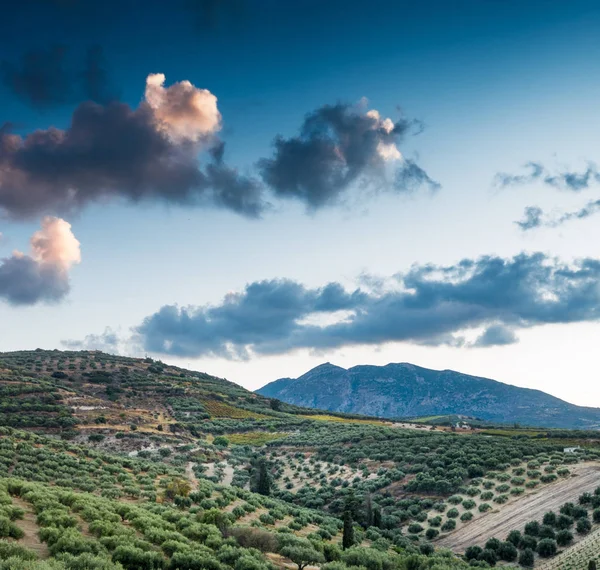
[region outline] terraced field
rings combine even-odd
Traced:
[[[540,520],[547,511],[556,510],[567,501],[577,502],[578,496],[585,492],[592,492],[600,484],[600,464],[594,463],[579,466],[573,470],[574,474],[570,479],[553,483],[526,497],[499,510],[489,512],[481,517],[466,524],[457,532],[453,532],[439,540],[437,544],[451,549],[457,552],[463,552],[468,547],[474,545],[483,546],[489,538],[495,537],[503,540],[511,530],[521,528],[528,522],[536,519]]]

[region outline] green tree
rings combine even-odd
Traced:
[[[308,565],[317,564],[325,562],[325,559],[323,555],[312,547],[304,544],[290,544],[282,548],[280,552],[281,555],[288,558],[298,566],[298,570],[303,570]]]
[[[260,494],[265,496],[269,496],[271,491],[271,482],[266,460],[262,459],[258,465],[258,470],[256,491]]]
[[[353,546],[355,541],[354,536],[354,531],[352,514],[350,510],[345,510],[343,518],[343,528],[342,545],[343,551]]]
[[[380,508],[377,508],[373,509],[373,524],[372,526],[379,528],[381,528],[382,520],[382,515],[381,510]]]
[[[534,553],[530,548],[525,548],[521,553],[518,561],[521,566],[528,567],[533,567],[535,558]]]

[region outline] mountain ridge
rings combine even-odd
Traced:
[[[281,378],[255,391],[261,395],[279,399],[288,403],[332,411],[390,418],[401,418],[434,415],[457,414],[473,416],[496,423],[519,423],[525,425],[559,428],[600,429],[600,408],[578,406],[538,389],[519,387],[493,379],[466,374],[449,369],[434,370],[405,362],[387,364],[383,366],[369,365],[358,365],[345,369],[328,362],[317,366],[297,378]]]

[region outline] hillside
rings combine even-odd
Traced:
[[[600,538],[600,431],[537,430],[517,428],[453,430],[437,423],[441,415],[404,423],[304,408],[252,393],[224,379],[167,365],[157,360],[118,357],[98,352],[35,351],[0,354],[0,570],[289,570],[310,564],[310,569],[342,570],[462,569],[520,562],[523,568],[568,559],[571,569],[584,570]],[[527,533],[542,520],[544,537]]]
[[[311,370],[297,379],[284,378],[268,384],[256,392],[261,395],[282,400],[291,404],[338,412],[361,414],[386,418],[402,418],[458,414],[480,418],[491,422],[574,429],[597,429],[600,425],[600,409],[576,406],[540,391],[513,386],[489,379],[472,376],[449,370],[436,371],[404,363],[381,366],[361,365],[346,369],[326,363]]]

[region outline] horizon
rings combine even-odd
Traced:
[[[600,408],[600,387],[593,374],[600,366],[595,344],[600,332],[600,172],[598,162],[600,43],[600,6],[593,0],[502,2],[472,0],[376,1],[368,7],[354,1],[176,0],[169,6],[150,0],[141,11],[136,1],[11,3],[2,9],[0,66],[0,352],[35,346],[63,349],[97,348],[122,355],[145,355],[194,370],[208,370],[251,390],[282,377],[296,378],[326,359],[347,368],[367,362],[375,366],[402,361],[435,370],[449,370],[545,392],[570,403]]]

